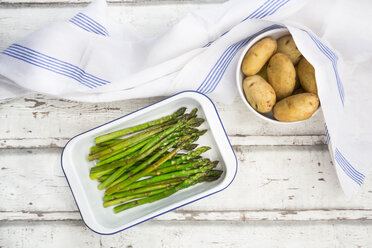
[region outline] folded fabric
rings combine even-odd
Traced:
[[[67,21],[48,25],[11,45],[0,53],[0,99],[7,99],[35,92],[73,100],[95,102],[170,95],[185,90],[193,90],[209,95],[212,99],[230,104],[236,96],[235,79],[235,71],[239,55],[246,44],[257,35],[272,29],[286,28],[291,32],[300,51],[315,68],[319,94],[326,123],[325,128],[330,149],[341,185],[346,195],[350,197],[355,194],[372,168],[370,150],[372,143],[372,133],[369,128],[372,123],[372,118],[369,114],[372,105],[368,94],[372,89],[372,84],[368,83],[372,75],[368,67],[372,61],[372,34],[369,26],[372,20],[368,11],[372,6],[367,0],[355,2],[348,1],[260,0],[251,1],[241,0],[232,0],[212,8],[204,8],[189,14],[172,28],[155,38],[143,39],[124,26],[113,22],[106,15],[107,6],[105,0],[97,0]]]

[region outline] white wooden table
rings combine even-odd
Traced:
[[[161,98],[145,99],[95,104],[71,102],[40,95],[32,95],[0,105],[0,247],[147,247],[367,247],[372,245],[372,182],[369,178],[362,187],[359,195],[352,201],[347,201],[341,190],[325,144],[322,115],[304,124],[288,127],[276,126],[263,122],[248,112],[238,97],[232,105],[216,104],[239,161],[238,174],[233,184],[224,191],[112,236],[101,236],[89,230],[82,221],[60,166],[60,156],[62,148],[68,139],[81,132],[155,102]],[[15,40],[52,21],[68,19],[87,3],[83,0],[0,0],[0,50],[4,49]],[[131,24],[142,35],[151,36],[159,33],[176,22],[188,12],[201,7],[216,5],[223,1],[211,1],[111,0],[109,14],[119,22]]]

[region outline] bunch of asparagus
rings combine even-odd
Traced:
[[[91,147],[88,161],[97,160],[96,166],[92,167],[89,174],[92,180],[97,179],[100,183],[97,188],[105,191],[103,207],[116,206],[113,212],[118,213],[130,208],[159,200],[169,196],[178,191],[199,183],[214,181],[220,177],[222,171],[214,169],[219,161],[213,161],[199,156],[211,148],[204,146],[198,148],[194,142],[208,130],[196,129],[205,121],[201,118],[197,118],[197,108],[185,114],[186,108],[182,107],[172,114],[161,118],[100,136],[95,139],[96,146]],[[181,151],[188,151],[182,154]]]

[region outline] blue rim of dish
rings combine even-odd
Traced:
[[[92,231],[98,234],[103,235],[112,235],[120,232],[152,219],[169,212],[207,197],[220,192],[230,186],[230,185],[234,180],[236,176],[238,168],[238,161],[235,153],[224,127],[220,117],[216,108],[213,102],[209,97],[202,93],[196,91],[188,90],[187,91],[183,91],[175,94],[164,99],[151,104],[132,112],[128,114],[115,119],[108,122],[86,131],[77,135],[76,135],[69,140],[64,147],[61,154],[61,167],[64,174],[77,207],[80,215],[85,225]],[[64,151],[70,141],[79,136],[113,122],[154,105],[178,95],[187,92],[196,93],[201,95],[207,98],[211,103],[214,108],[221,125],[222,129],[224,132],[227,140],[231,148],[233,154],[235,158],[235,172],[233,177],[231,181],[223,188],[214,192],[191,201],[175,207],[141,221],[120,230],[116,231],[112,233],[101,233],[91,228],[85,221],[82,215],[74,194],[69,182],[68,178],[64,170],[62,160]]]

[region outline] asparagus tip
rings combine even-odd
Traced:
[[[180,116],[184,114],[187,108],[186,107],[182,107],[178,109],[175,113],[176,116]]]
[[[201,136],[205,134],[208,130],[206,129],[199,131],[198,135]]]
[[[190,115],[195,116],[198,110],[199,109],[195,108],[190,111]]]

